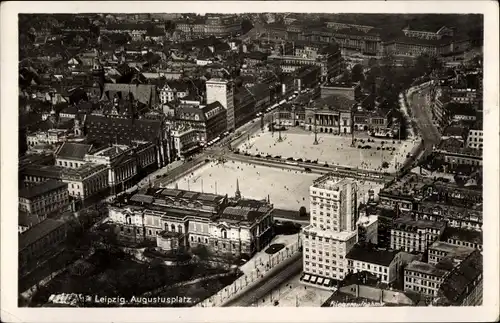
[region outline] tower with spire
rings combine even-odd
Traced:
[[[241,194],[239,186],[239,181],[237,178],[236,183],[236,187],[235,198],[239,200],[240,198],[241,200]]]

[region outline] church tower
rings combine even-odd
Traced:
[[[239,183],[238,178],[236,182],[236,187],[235,198],[239,200],[240,198],[241,200],[241,193],[239,187]]]
[[[105,79],[105,74],[103,65],[101,63],[101,51],[97,49],[96,50],[96,57],[93,59],[92,74],[94,78],[94,82],[98,84],[100,92],[99,97],[102,95],[104,87]]]

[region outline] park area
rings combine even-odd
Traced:
[[[164,266],[160,261],[140,262],[124,252],[99,249],[87,260],[80,260],[76,265],[53,278],[46,286],[40,286],[32,299],[31,306],[39,306],[48,302],[50,296],[54,294],[82,294],[90,297],[78,305],[91,307],[108,306],[120,306],[127,305],[114,302],[109,304],[95,303],[95,297],[114,296],[119,296],[128,301],[133,297],[146,296],[151,293],[155,296],[176,296],[178,291],[189,292],[181,295],[192,298],[191,304],[155,304],[159,306],[193,306],[196,302],[209,296],[216,292],[225,285],[232,283],[237,277],[237,273],[221,267],[201,262],[197,262],[175,266]]]
[[[166,186],[172,188],[178,187],[179,189],[210,193],[216,193],[222,195],[227,194],[231,197],[235,195],[237,179],[242,197],[260,200],[269,198],[275,208],[296,211],[303,205],[309,211],[309,189],[315,179],[319,179],[320,175],[299,170],[283,169],[227,160],[226,163],[210,162],[195,170],[190,174]],[[358,181],[358,201],[368,200],[368,189],[373,189],[377,195],[382,185],[368,181]]]
[[[371,138],[366,135],[356,135],[356,141],[354,147],[351,146],[351,135],[340,135],[317,133],[318,144],[314,146],[314,133],[298,128],[293,128],[281,133],[282,141],[279,141],[279,133],[267,131],[256,133],[241,144],[237,148],[243,153],[279,156],[283,158],[292,158],[312,161],[317,160],[319,164],[337,165],[368,170],[375,170],[393,173],[402,166],[407,156],[418,143],[411,140],[401,141],[382,138]],[[385,161],[387,167],[381,167]]]

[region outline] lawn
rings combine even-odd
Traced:
[[[279,137],[277,132],[273,133],[268,131],[258,133],[254,135],[237,147],[242,153],[247,152],[253,154],[260,153],[264,155],[281,156],[284,158],[290,158],[307,160],[318,160],[318,164],[324,164],[345,166],[371,170],[375,170],[393,172],[402,165],[407,155],[415,145],[412,141],[402,141],[400,144],[398,140],[386,139],[377,139],[369,138],[375,142],[367,143],[368,137],[366,136],[356,138],[356,142],[354,147],[351,146],[351,136],[317,133],[318,144],[314,146],[314,133],[295,128],[290,130],[281,132],[283,141],[278,140]],[[382,162],[388,162],[388,168],[382,168]],[[357,146],[371,146],[371,149],[362,149]]]

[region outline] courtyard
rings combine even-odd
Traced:
[[[247,198],[260,200],[269,198],[275,208],[298,211],[302,205],[309,211],[309,189],[315,179],[319,178],[320,175],[297,170],[275,168],[234,161],[229,161],[222,163],[210,162],[195,170],[190,174],[166,186],[170,188],[176,188],[200,192],[213,193],[222,195],[226,194],[231,197],[235,195],[236,189],[236,182],[238,181],[240,191],[243,198]],[[369,181],[358,181],[358,202],[366,201],[368,197],[368,190],[373,189],[376,195],[383,185]]]
[[[314,144],[315,134],[296,127],[281,132],[282,141],[279,141],[279,133],[269,131],[259,132],[251,136],[237,147],[243,153],[268,155],[313,161],[317,160],[319,164],[324,164],[344,166],[368,170],[375,170],[393,173],[401,167],[408,155],[418,142],[410,140],[400,142],[396,139],[372,138],[364,134],[356,135],[355,147],[351,146],[351,135],[338,135],[322,133],[317,133],[318,145]],[[381,167],[384,162],[388,164],[387,168]],[[359,146],[371,146],[366,149],[359,148]]]

